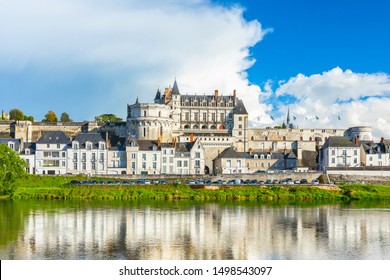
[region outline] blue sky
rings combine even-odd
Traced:
[[[133,103],[138,96],[141,102],[152,102],[156,91],[172,84],[176,76],[182,94],[212,94],[216,88],[224,94],[231,94],[236,88],[239,97],[243,99],[250,114],[250,124],[255,127],[273,126],[282,123],[288,108],[296,118],[296,126],[303,128],[344,128],[360,125],[372,125],[375,136],[390,138],[390,57],[390,3],[384,0],[360,1],[314,1],[304,0],[298,1],[276,0],[241,1],[173,0],[166,1],[100,0],[40,0],[34,1],[20,0],[10,1],[0,0],[0,109],[7,111],[16,107],[40,121],[48,110],[54,110],[58,115],[67,111],[75,121],[90,120],[101,113],[113,113],[126,118],[126,103]]]

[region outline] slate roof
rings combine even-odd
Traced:
[[[44,135],[41,136],[36,143],[39,144],[68,144],[70,141],[66,136],[64,132],[62,131],[47,131],[49,132],[45,132]]]
[[[339,136],[332,136],[330,137],[329,137],[323,146],[323,149],[330,147],[352,147],[354,148],[359,147],[347,137]]]
[[[155,100],[157,100],[161,99],[161,93],[159,89],[158,88],[155,98]]]
[[[86,148],[86,142],[90,142],[92,143],[94,148],[98,148],[99,146],[99,142],[105,142],[105,141],[99,133],[80,133],[78,134],[77,134],[73,141],[76,141],[80,144],[80,148]]]
[[[192,148],[195,142],[191,143],[192,142],[182,142],[180,143],[176,143],[176,147],[175,148],[176,152],[181,153],[183,153],[190,152],[190,151]]]
[[[236,106],[234,108],[234,114],[241,114],[248,115],[248,113],[242,100],[238,99],[236,101]]]
[[[36,143],[34,142],[26,142],[25,141],[24,146],[23,150],[19,153],[22,154],[26,154],[26,149],[30,149],[30,154],[35,154],[36,148]]]
[[[174,84],[172,90],[171,95],[180,95],[179,89],[177,83],[175,79]]]
[[[151,140],[136,140],[137,145],[139,146],[139,150],[142,151],[153,151],[153,146],[155,145],[157,147],[157,151],[159,148],[157,146],[157,141]]]
[[[230,148],[227,148],[218,155],[215,159],[224,158],[248,158],[248,159],[252,158],[250,154],[245,152],[238,152],[232,147],[228,147]]]
[[[286,159],[297,159],[296,155],[292,152],[285,153],[279,152],[271,152],[273,153],[267,152],[255,152],[252,154],[252,158],[255,156],[253,155],[258,155],[259,159],[261,155],[263,155],[265,160],[269,154],[271,155],[271,159],[283,160]]]
[[[0,138],[0,144],[4,144],[8,145],[8,142],[13,142],[15,144],[14,149],[14,151],[19,151],[20,146],[21,142],[21,140],[20,139],[10,138]]]

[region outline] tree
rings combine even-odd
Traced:
[[[116,115],[112,114],[101,114],[103,115],[95,116],[95,121],[98,122],[121,122],[122,120],[122,119],[117,117]]]
[[[44,122],[58,122],[58,119],[56,113],[50,110],[46,113],[45,118],[43,121]]]
[[[70,118],[68,113],[64,112],[61,114],[60,121],[63,122],[72,122],[72,120]]]
[[[24,113],[19,109],[14,108],[16,109],[11,109],[9,113],[9,116],[10,120],[24,120]]]
[[[29,121],[34,122],[34,117],[32,116],[24,116],[24,120],[25,120]]]
[[[18,154],[12,150],[5,144],[0,144],[0,194],[5,195],[13,195],[15,188],[14,184],[16,179],[24,176],[27,174],[25,168],[27,167],[27,163],[21,158],[20,158]]]

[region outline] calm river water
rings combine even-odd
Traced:
[[[45,201],[0,201],[0,259],[94,259],[175,259],[179,260],[238,259],[294,259],[298,260],[337,259],[390,259],[390,203],[364,205],[345,205],[341,204],[323,205],[310,204],[300,205],[245,203],[148,202],[109,202],[105,201],[91,202]]]

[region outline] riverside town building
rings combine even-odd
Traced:
[[[248,113],[243,102],[236,95],[236,89],[230,94],[221,94],[217,89],[212,95],[194,95],[182,94],[175,79],[173,87],[165,88],[164,92],[157,91],[153,103],[141,103],[137,97],[135,104],[127,104],[127,122],[109,123],[83,122],[59,123],[46,123],[26,121],[0,121],[0,144],[7,145],[21,156],[29,164],[28,173],[47,175],[54,174],[85,174],[92,175],[115,174],[144,175],[152,174],[163,175],[192,175],[243,174],[289,170],[294,171],[322,170],[367,166],[390,167],[390,141],[383,138],[377,143],[373,141],[371,127],[364,126],[345,129],[299,129],[292,123],[288,111],[285,128],[252,128],[248,126]]]

